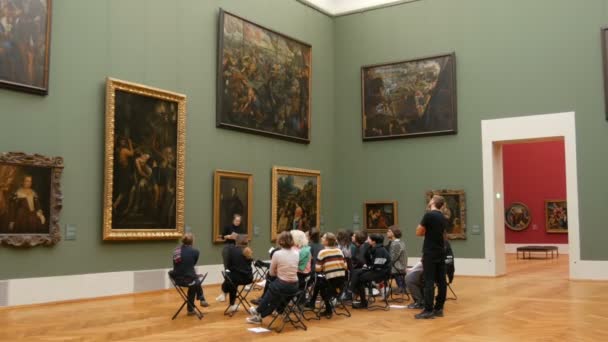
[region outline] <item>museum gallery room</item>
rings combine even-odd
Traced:
[[[12,341],[335,340],[438,341],[608,341],[608,214],[605,184],[608,167],[600,146],[608,146],[608,0],[0,0],[0,341]]]

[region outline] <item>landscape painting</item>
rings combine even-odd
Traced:
[[[457,134],[456,82],[455,53],[400,62],[364,66],[361,70],[362,88],[362,130],[363,140],[374,140],[415,137],[431,135]]]
[[[104,240],[137,239],[170,239],[180,237],[183,231],[184,162],[185,126],[185,96],[170,92],[114,79],[107,80],[106,143],[105,195],[104,216]]]
[[[239,130],[247,132],[261,134],[303,143],[310,143],[311,63],[312,46],[266,28],[227,12],[220,11],[219,43],[217,87],[217,104],[216,123],[218,127]]]
[[[280,167],[274,167],[272,171],[272,201],[271,205],[272,219],[271,235],[273,242],[280,232],[293,230],[301,230],[306,232],[315,227],[319,228],[320,222],[320,210],[321,178],[320,171]]]

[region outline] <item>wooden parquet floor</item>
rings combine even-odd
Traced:
[[[357,341],[361,340],[406,341],[608,341],[608,282],[568,281],[567,276],[568,261],[566,255],[560,256],[559,260],[517,260],[514,255],[508,255],[508,276],[496,278],[457,277],[453,286],[459,298],[446,304],[445,317],[426,321],[418,321],[413,318],[415,312],[405,309],[392,309],[388,311],[354,311],[352,318],[338,317],[307,322],[309,331],[295,330],[289,326],[280,334],[274,332],[257,334],[247,331],[253,326],[245,323],[245,313],[241,311],[231,318],[223,316],[226,303],[216,303],[214,299],[220,291],[218,286],[207,287],[205,292],[211,306],[203,311],[207,314],[202,320],[181,315],[173,322],[171,316],[180,304],[175,290],[103,299],[15,308],[0,309],[0,341],[144,341],[248,341],[252,340],[327,341]],[[250,298],[258,296],[260,292],[252,292]]]

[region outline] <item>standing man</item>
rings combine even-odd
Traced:
[[[425,286],[424,291],[424,310],[415,316],[416,319],[431,319],[435,317],[443,317],[443,308],[446,298],[447,285],[446,282],[446,264],[445,266],[446,253],[444,239],[444,235],[448,226],[448,222],[441,211],[445,203],[445,199],[441,196],[434,196],[429,203],[430,211],[425,214],[422,219],[416,230],[416,236],[424,236],[422,259],[424,282]],[[437,283],[438,293],[434,307],[434,287]]]

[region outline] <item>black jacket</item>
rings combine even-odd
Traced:
[[[370,247],[368,243],[367,242],[357,247],[356,246],[355,253],[352,257],[352,263],[353,269],[358,269],[363,268],[363,266],[371,264],[370,255]]]
[[[173,257],[173,275],[175,279],[181,282],[191,282],[197,278],[195,267],[198,261],[199,255],[199,251],[191,246],[183,245],[175,249]]]
[[[252,260],[245,257],[243,253],[243,248],[233,245],[225,247],[228,248],[227,256],[225,260],[225,269],[229,271],[234,274],[238,274],[245,278],[252,278],[252,268],[251,264]]]
[[[372,270],[377,271],[383,272],[388,274],[390,272],[391,262],[390,254],[384,246],[377,246],[370,249],[370,264],[368,265]]]
[[[451,284],[453,280],[455,272],[454,256],[453,251],[449,242],[445,240],[446,254],[446,273],[448,277],[449,283]]]

